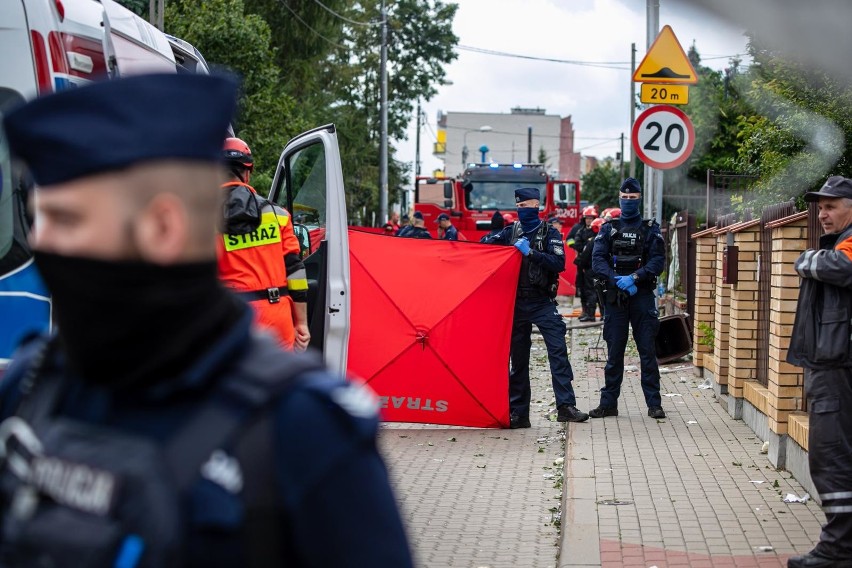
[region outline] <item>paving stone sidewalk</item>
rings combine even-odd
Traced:
[[[742,421],[733,420],[714,398],[713,389],[702,389],[689,361],[662,366],[661,383],[666,420],[649,419],[639,380],[638,358],[631,340],[626,363],[636,370],[626,373],[619,404],[619,416],[592,420],[587,427],[570,426],[566,443],[565,498],[560,568],[587,566],[658,566],[716,567],[785,566],[788,556],[810,550],[818,537],[823,515],[812,499],[804,504],[782,502],[787,493],[802,496],[806,492],[787,471],[777,471],[761,451],[763,443]],[[572,339],[572,362],[576,375],[587,380],[576,381],[578,393],[596,407],[605,363],[588,347],[595,344],[600,329],[575,330]]]
[[[555,411],[546,354],[541,337],[534,333],[531,363],[533,400],[530,429],[496,430],[409,424],[384,424],[378,440],[388,465],[418,567],[515,568],[650,566],[785,566],[788,555],[809,550],[818,537],[822,515],[816,503],[786,504],[781,498],[788,493],[803,495],[804,491],[788,472],[777,472],[760,452],[762,443],[743,422],[732,420],[714,399],[712,390],[702,390],[687,361],[663,366],[662,391],[666,420],[648,418],[637,371],[627,372],[619,405],[620,415],[567,426],[550,420]],[[600,326],[568,332],[579,408],[585,411],[597,405],[604,364],[605,348],[593,350],[600,333]],[[626,364],[638,366],[638,358],[630,341]]]

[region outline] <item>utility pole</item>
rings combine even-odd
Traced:
[[[662,171],[653,169],[646,164],[644,170],[645,174],[644,179],[644,216],[647,218],[657,218],[658,222],[662,222],[662,184],[663,179]],[[659,31],[659,0],[647,0],[647,23],[646,54],[650,49]]]
[[[381,1],[381,32],[380,89],[381,108],[380,145],[380,170],[379,174],[380,222],[384,223],[388,218],[388,122],[387,99],[387,13],[384,0]]]
[[[532,127],[530,124],[528,127],[527,160],[527,164],[532,164]]]
[[[624,179],[624,139],[625,137],[623,131],[621,134],[621,150],[620,154],[619,173],[622,179]]]
[[[164,31],[164,8],[165,0],[149,0],[149,20],[150,24],[156,26],[160,31]]]
[[[632,128],[635,121],[635,86],[632,78],[636,69],[636,43],[631,43],[631,63],[630,86],[630,131],[632,134]],[[631,141],[630,148],[630,164],[629,169],[631,177],[635,178],[636,172],[635,154]]]
[[[414,185],[415,191],[417,184],[417,177],[421,175],[420,145],[421,115],[421,110],[420,99],[418,96],[416,115],[416,141],[415,164],[415,176]],[[407,211],[408,207],[408,203],[406,198],[406,202],[402,204],[403,211]]]

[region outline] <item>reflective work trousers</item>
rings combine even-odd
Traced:
[[[510,354],[511,366],[509,381],[509,402],[511,415],[528,416],[531,394],[529,369],[532,325],[536,325],[541,333],[546,345],[557,407],[564,405],[576,406],[575,395],[572,387],[573,373],[568,357],[566,343],[566,325],[552,300],[544,298],[518,298],[515,305]]]
[[[809,416],[809,450],[808,454],[811,478],[819,495],[826,518],[817,548],[829,557],[852,558],[852,368],[837,368],[820,370],[805,369],[804,374]]]
[[[600,406],[607,408],[616,407],[623,379],[625,349],[628,338],[628,326],[632,327],[634,339],[640,356],[641,384],[646,403],[649,408],[661,406],[660,385],[660,377],[656,354],[656,338],[659,327],[659,321],[655,295],[649,290],[640,290],[637,294],[629,298],[625,306],[607,303],[605,307],[603,337],[608,347],[608,357],[605,369],[605,384],[601,389]]]

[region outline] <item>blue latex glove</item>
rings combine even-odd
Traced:
[[[522,237],[513,244],[525,257],[529,254],[531,249],[529,242],[526,237]]]
[[[631,296],[635,295],[638,291],[637,285],[633,284],[631,286],[626,289],[626,290],[630,296]]]
[[[624,276],[616,276],[616,284],[620,290],[628,290],[632,286],[634,286],[634,279],[629,274]]]

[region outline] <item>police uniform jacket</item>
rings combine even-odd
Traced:
[[[399,236],[405,238],[430,239],[432,238],[428,230],[422,227],[410,226],[411,228],[406,232],[400,234]]]
[[[541,227],[534,232],[525,234],[531,245],[530,254],[523,258],[519,286],[523,287],[525,269],[531,264],[554,276],[565,270],[565,259],[564,246],[560,232],[551,226],[546,225],[546,230],[540,241],[540,250],[536,243],[538,234]],[[508,225],[496,235],[485,237],[482,242],[490,244],[513,245],[519,232],[519,221]]]
[[[272,471],[269,477],[281,515],[283,534],[276,535],[284,559],[283,566],[411,566],[411,559],[394,499],[388,488],[386,471],[375,445],[378,422],[375,406],[359,401],[358,388],[321,370],[306,374],[281,396],[272,410],[275,438],[270,443]],[[252,316],[247,306],[243,306],[243,317],[181,374],[131,391],[104,388],[81,380],[69,380],[55,412],[88,425],[98,425],[165,443],[202,402],[206,394],[214,391],[226,365],[245,354],[257,337],[250,332]],[[242,555],[240,532],[244,511],[241,497],[200,477],[186,497],[185,525],[187,566],[222,567],[251,566]],[[0,420],[13,415],[22,397],[22,380],[40,345],[35,340],[20,351],[0,386]],[[71,376],[58,355],[43,365],[44,372]]]
[[[633,271],[637,276],[636,285],[639,290],[651,290],[656,278],[661,274],[665,267],[665,244],[660,231],[659,225],[654,219],[636,221],[635,228],[642,233],[642,266]],[[594,241],[594,248],[592,254],[592,271],[599,277],[606,277],[610,287],[615,286],[615,279],[617,275],[613,262],[612,253],[612,238],[623,228],[633,228],[634,224],[626,225],[622,219],[617,219],[602,225],[597,236]]]
[[[442,235],[442,240],[458,241],[458,232],[456,228],[451,224],[444,232],[443,237]]]
[[[823,369],[841,367],[852,367],[852,339],[850,335],[850,319],[852,315],[852,225],[840,233],[820,236],[820,249],[805,251],[795,262],[794,268],[802,278],[795,320],[786,361],[797,366],[813,369]]]

